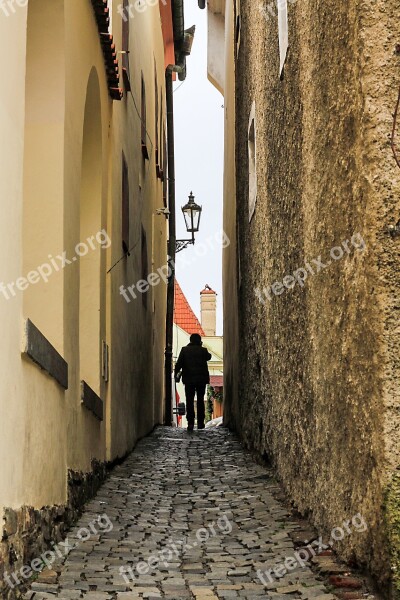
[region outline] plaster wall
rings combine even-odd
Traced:
[[[165,325],[166,303],[166,283],[162,280],[144,294],[138,293],[128,304],[120,293],[120,285],[131,286],[166,265],[167,223],[165,216],[156,214],[156,210],[163,207],[162,182],[156,175],[156,154],[157,138],[160,153],[162,146],[160,132],[166,118],[164,47],[158,6],[149,6],[145,12],[136,15],[130,22],[130,66],[132,93],[127,93],[121,104],[115,105],[110,136],[112,141],[111,160],[114,165],[121,165],[121,144],[128,163],[130,198],[130,238],[131,256],[125,258],[114,267],[107,280],[109,302],[108,325],[111,338],[111,365],[118,365],[119,372],[111,381],[110,406],[112,418],[109,422],[110,456],[123,455],[127,447],[132,447],[134,441],[148,433],[154,425],[163,422]],[[121,224],[119,208],[122,182],[120,168],[115,168],[112,173],[110,214],[112,239],[120,239]],[[142,73],[146,87],[148,146],[149,160],[143,159],[140,142],[141,136],[140,106]],[[112,246],[110,267],[121,257],[121,243]],[[156,78],[159,96],[158,103],[160,114],[156,132],[155,105],[155,82]],[[121,32],[114,28],[117,43],[121,44]],[[115,21],[121,19],[114,15]]]
[[[224,318],[223,323],[224,339],[224,398],[229,398],[229,402],[224,402],[224,423],[228,426],[234,427],[238,413],[239,385],[239,351],[240,347],[238,321],[238,303],[239,269],[237,249],[237,230],[238,232],[236,189],[235,126],[236,118],[235,95],[235,57],[236,53],[235,32],[235,6],[231,0],[226,0],[225,17],[225,62],[225,80],[224,103],[225,118],[224,129],[224,189],[223,222],[224,231],[231,243],[223,250]]]
[[[224,93],[225,79],[225,19],[222,14],[216,13],[209,9],[208,12],[208,62],[207,66],[208,72],[208,77],[210,81],[222,94]]]
[[[2,138],[0,185],[4,216],[0,221],[0,282],[13,282],[57,255],[76,256],[76,245],[103,230],[109,237],[85,256],[52,273],[47,283],[41,280],[22,291],[0,297],[0,314],[3,325],[1,340],[0,408],[2,416],[0,427],[0,508],[18,510],[25,505],[37,509],[67,504],[69,470],[84,475],[92,470],[93,461],[113,460],[130,452],[138,439],[162,421],[163,363],[166,293],[163,281],[147,294],[146,306],[140,297],[128,304],[119,293],[119,285],[135,283],[166,263],[166,220],[154,212],[163,205],[161,178],[157,177],[155,162],[155,68],[157,73],[159,98],[159,125],[165,121],[164,52],[159,7],[154,5],[131,22],[132,90],[121,103],[110,100],[99,36],[90,0],[30,0],[27,7],[18,7],[8,16],[0,14],[1,51],[0,66],[8,83],[0,94],[0,127]],[[29,317],[68,364],[69,378],[67,391],[22,353],[23,323]],[[129,164],[131,252],[110,273],[106,273],[122,255],[121,235],[122,149]],[[140,111],[141,71],[146,79],[150,160],[143,160],[140,143],[140,122],[133,99]],[[104,402],[104,421],[100,421],[81,402],[81,380],[85,380]],[[122,21],[114,2],[113,30],[118,51],[121,47]],[[110,348],[109,381],[102,374],[102,341]]]

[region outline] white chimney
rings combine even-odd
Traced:
[[[201,324],[203,329],[206,336],[216,336],[216,299],[217,295],[215,291],[213,291],[209,285],[206,285],[204,289],[200,292],[201,312]]]

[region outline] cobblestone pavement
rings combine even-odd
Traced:
[[[65,558],[61,558],[37,578],[24,598],[38,600],[48,598],[104,600],[108,599],[167,598],[175,600],[193,598],[200,600],[242,598],[328,600],[335,598],[323,584],[323,580],[306,565],[298,565],[283,577],[262,583],[257,575],[257,569],[266,570],[296,553],[296,531],[301,539],[300,526],[275,496],[279,489],[269,470],[256,464],[231,433],[222,428],[189,434],[185,431],[160,427],[150,436],[144,439],[122,465],[116,467],[95,498],[87,505],[85,513],[68,538],[68,544],[74,547]],[[64,546],[57,548],[60,556],[69,549]]]

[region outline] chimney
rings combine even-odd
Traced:
[[[201,312],[201,324],[203,329],[206,336],[216,336],[216,299],[217,295],[215,291],[213,291],[209,285],[206,285],[204,289],[200,292]]]

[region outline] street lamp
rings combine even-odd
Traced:
[[[202,211],[202,207],[195,203],[195,198],[192,191],[189,196],[189,200],[187,204],[182,207],[183,214],[187,231],[192,234],[191,239],[181,240],[176,240],[176,253],[186,248],[190,244],[194,244],[195,240],[194,233],[199,231],[200,220]]]

